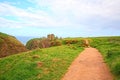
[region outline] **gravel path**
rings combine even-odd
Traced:
[[[113,80],[112,74],[110,72],[106,64],[105,64],[101,54],[97,49],[93,48],[85,48],[85,49],[73,62],[69,68],[68,71],[61,80]]]

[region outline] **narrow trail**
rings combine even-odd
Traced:
[[[61,80],[113,80],[112,74],[110,72],[106,64],[105,64],[101,54],[97,49],[93,48],[85,48],[85,49],[73,62],[69,68],[68,71]]]

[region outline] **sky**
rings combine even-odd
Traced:
[[[120,36],[120,0],[0,0],[0,32],[6,33],[15,36],[35,36],[33,37],[41,36],[39,37],[45,36],[48,34],[52,33],[60,37],[82,37],[101,36]]]

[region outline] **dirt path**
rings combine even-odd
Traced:
[[[68,71],[61,80],[113,80],[113,78],[111,74],[112,73],[110,73],[108,68],[104,62],[102,57],[100,53],[99,51],[98,53],[98,50],[94,48],[85,48],[85,49],[73,62],[69,68]]]

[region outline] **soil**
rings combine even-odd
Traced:
[[[85,48],[85,49],[73,62],[69,68],[67,73],[65,74],[61,80],[113,80],[113,78],[112,74],[111,74],[109,69],[104,61],[102,56],[101,54],[97,49],[93,48],[89,47],[91,48]]]

